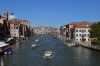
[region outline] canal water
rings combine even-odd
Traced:
[[[81,47],[67,47],[69,46],[65,45],[64,44],[61,40],[57,39],[56,39],[51,35],[44,35],[43,37],[39,36],[34,36],[30,38],[29,39],[24,41],[18,42],[16,44],[12,45],[13,50],[13,54],[9,55],[0,55],[0,60],[2,57],[4,64],[4,66],[100,66],[100,52],[88,49]],[[48,50],[52,50],[54,53],[54,57],[50,59],[44,59],[43,56],[44,52]],[[32,43],[33,44],[36,44],[41,45],[35,48],[31,48]],[[36,39],[40,40],[37,42],[35,42]]]

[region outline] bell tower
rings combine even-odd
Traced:
[[[3,18],[4,16],[7,21],[8,19],[8,13],[5,9],[3,16]]]

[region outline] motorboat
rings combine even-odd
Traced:
[[[68,44],[66,45],[68,46],[73,47],[77,47],[80,46],[74,43],[70,43]]]
[[[53,57],[53,53],[50,49],[50,51],[46,51],[43,56],[45,58],[52,58]]]
[[[37,42],[39,40],[37,39],[34,41]]]
[[[31,47],[34,48],[38,46],[39,45],[34,44],[33,43]]]
[[[20,38],[24,40],[26,38],[24,36],[20,35]]]
[[[0,55],[2,53],[7,54],[11,54],[13,52],[11,46],[10,45],[3,42],[0,42]]]
[[[58,37],[55,33],[53,36],[54,38],[58,39]]]
[[[11,45],[12,43],[13,45],[13,40],[10,36],[9,38],[7,37],[3,38],[2,37],[1,41]]]

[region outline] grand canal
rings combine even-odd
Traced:
[[[100,52],[88,49],[81,47],[69,47],[65,45],[64,45],[62,41],[58,39],[56,39],[51,35],[44,35],[43,37],[39,36],[34,36],[30,38],[27,40],[20,42],[17,43],[12,45],[13,50],[13,54],[9,55],[2,55],[1,54],[0,59],[2,58],[4,63],[4,66],[99,66],[100,62]],[[43,56],[44,52],[48,50],[53,50],[51,51],[55,52],[55,54],[53,58],[49,59],[44,59]],[[40,46],[33,49],[31,47],[32,44],[36,44],[40,45]],[[37,42],[35,42],[36,39],[40,40]]]

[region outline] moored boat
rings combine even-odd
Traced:
[[[59,37],[55,34],[52,36],[57,39]]]
[[[0,42],[0,54],[11,54],[12,53],[12,49],[10,45],[5,43],[6,42]]]
[[[9,38],[4,42],[11,45],[12,44],[13,44],[14,39],[13,38]]]

